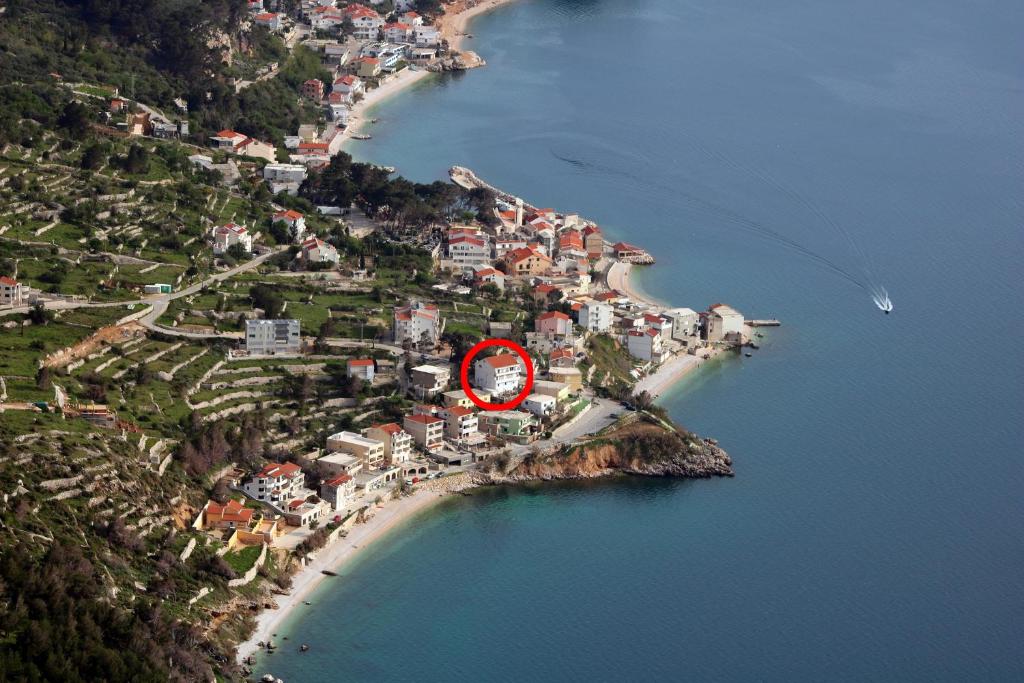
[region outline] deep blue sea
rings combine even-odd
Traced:
[[[390,165],[419,182],[442,178],[455,163],[530,201],[595,218],[610,235],[647,246],[659,263],[637,274],[642,287],[659,298],[698,309],[723,300],[752,317],[778,317],[784,322],[752,357],[725,360],[688,379],[663,401],[681,424],[720,440],[733,456],[737,477],[710,481],[623,480],[490,491],[448,502],[393,534],[327,584],[280,635],[313,646],[307,654],[284,652],[262,659],[259,669],[295,681],[757,681],[1024,681],[1024,393],[1022,263],[1024,256],[1024,4],[1017,0],[865,2],[830,0],[522,0],[477,19],[469,45],[489,61],[485,69],[426,82],[378,107],[373,140],[350,143],[355,157]],[[886,286],[896,310],[883,316],[860,284]]]

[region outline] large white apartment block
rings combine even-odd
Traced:
[[[276,163],[270,163],[265,166],[263,170],[263,178],[268,181],[289,182],[296,182],[300,183],[306,179],[307,175],[307,170],[305,166],[296,164]]]
[[[490,246],[484,238],[462,235],[450,240],[448,244],[448,258],[457,266],[465,268],[487,265],[491,259]]]
[[[611,329],[613,321],[613,308],[607,304],[595,302],[587,302],[582,305],[579,312],[579,325],[590,332],[601,333],[607,332]]]
[[[474,385],[495,395],[503,395],[519,391],[523,382],[521,361],[516,354],[502,354],[479,359],[474,364]]]
[[[304,476],[299,466],[292,463],[271,463],[255,474],[242,485],[242,491],[248,496],[253,499],[269,503],[281,509],[290,501],[304,494]]]
[[[404,463],[411,459],[413,454],[413,436],[396,423],[388,423],[373,426],[363,431],[367,438],[382,442],[384,446],[385,461],[389,464],[399,464]]]
[[[214,244],[214,253],[219,255],[227,252],[230,247],[236,244],[240,245],[245,253],[252,253],[252,236],[248,231],[246,227],[231,223],[225,225],[215,228],[213,232]]]
[[[251,355],[298,354],[301,349],[301,342],[300,321],[293,319],[281,319],[277,320],[246,320],[245,349]]]
[[[347,453],[356,456],[368,468],[378,468],[385,462],[385,444],[379,440],[366,437],[354,432],[344,431],[328,436],[326,446],[329,451]]]
[[[433,345],[437,343],[441,333],[442,323],[439,311],[436,305],[414,301],[408,306],[394,308],[394,314],[393,327],[394,341],[401,344],[407,340],[416,345],[424,340]]]

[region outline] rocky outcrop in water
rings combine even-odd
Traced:
[[[470,51],[466,51],[461,53],[456,53],[451,56],[439,60],[428,66],[428,70],[437,72],[452,71],[461,71],[481,67],[486,64],[485,60],[474,52]]]

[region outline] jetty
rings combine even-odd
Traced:
[[[781,326],[781,321],[777,319],[761,319],[759,320],[748,320],[744,321],[747,326],[752,327],[777,327]]]

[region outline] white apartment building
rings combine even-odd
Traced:
[[[299,466],[293,463],[270,463],[243,484],[242,491],[252,499],[269,503],[275,507],[282,508],[290,501],[304,495],[304,476]]]
[[[474,362],[474,385],[495,395],[503,395],[519,391],[522,384],[522,369],[521,362],[517,355],[511,354],[501,354],[480,359]]]
[[[282,319],[278,320],[246,320],[245,349],[251,355],[298,354],[301,349],[300,321],[293,319]]]
[[[441,410],[439,414],[445,422],[445,435],[450,439],[460,442],[466,442],[472,440],[479,434],[478,419],[474,411],[469,408],[456,405]]]
[[[661,361],[662,355],[662,338],[657,330],[650,328],[640,330],[629,330],[626,335],[628,352],[636,358],[657,363]]]
[[[381,441],[366,437],[354,432],[344,431],[328,436],[326,446],[329,451],[347,453],[358,457],[365,467],[375,469],[380,467],[385,462],[385,444]]]
[[[613,322],[613,308],[607,304],[595,302],[587,302],[580,308],[578,316],[580,326],[589,331],[597,333],[603,333],[607,332],[611,329]]]
[[[551,416],[556,411],[557,405],[557,399],[553,396],[537,393],[533,393],[526,398],[522,404],[522,408],[539,418],[543,418]]]
[[[402,343],[407,340],[416,345],[424,340],[433,345],[437,343],[441,333],[443,325],[439,311],[436,305],[414,301],[408,306],[395,308],[393,321],[394,339],[395,343]]]
[[[486,240],[482,238],[463,235],[450,240],[448,244],[448,258],[456,266],[466,268],[489,265],[491,253],[490,246]]]
[[[708,341],[737,340],[742,337],[744,326],[744,319],[742,314],[726,304],[715,304],[710,307],[706,319],[706,337]]]
[[[384,446],[385,461],[389,464],[400,464],[409,461],[413,454],[413,436],[396,423],[387,423],[373,426],[366,429],[364,433],[367,438],[382,442]]]
[[[435,452],[443,448],[443,439],[444,421],[437,417],[420,414],[406,415],[403,421],[403,428],[412,435],[414,441],[419,447],[428,452]]]
[[[682,341],[694,336],[699,332],[699,317],[697,313],[689,308],[677,308],[664,311],[661,315],[671,321],[672,325],[669,336],[673,339]]]
[[[24,299],[24,288],[22,284],[7,276],[0,276],[0,304],[4,305],[17,306],[22,304]]]
[[[451,368],[429,365],[423,365],[412,368],[411,375],[413,394],[422,399],[430,397],[442,392],[447,388],[451,375]]]

